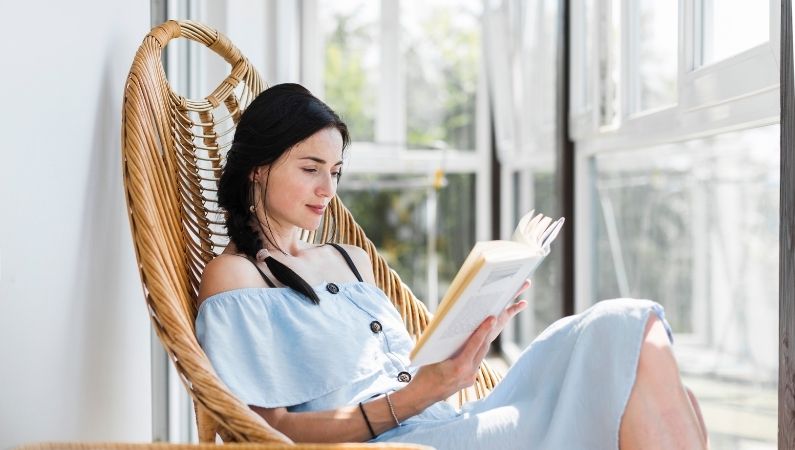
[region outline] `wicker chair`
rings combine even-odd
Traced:
[[[222,227],[223,217],[216,204],[216,189],[223,159],[242,111],[264,87],[259,74],[225,36],[202,24],[186,21],[169,21],[154,28],[144,39],[135,57],[126,83],[123,106],[123,169],[130,223],[146,300],[155,330],[194,401],[200,441],[213,443],[217,433],[226,441],[292,443],[234,396],[218,378],[195,338],[194,321],[197,312],[195,298],[204,265],[224,249],[228,240]],[[332,236],[336,242],[356,245],[366,250],[372,260],[378,286],[384,290],[403,317],[408,331],[416,339],[428,322],[429,313],[388,266],[339,200],[334,198],[320,228],[301,236],[309,242],[324,242]],[[182,36],[206,45],[231,65],[231,73],[204,99],[188,99],[173,91],[167,80],[162,63],[163,49],[171,40]],[[459,403],[485,396],[497,382],[499,376],[484,364],[474,387],[458,394]]]
[[[208,443],[196,444],[145,443],[101,442],[47,442],[23,445],[13,450],[214,450],[219,449],[217,445]],[[375,449],[402,450],[432,450],[426,446],[401,444],[303,444],[299,449],[306,450],[371,450]],[[263,443],[231,443],[225,445],[223,450],[289,450],[299,448],[291,444]]]

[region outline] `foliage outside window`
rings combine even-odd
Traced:
[[[340,113],[347,125],[353,139],[359,141],[370,141],[374,139],[376,99],[379,58],[376,45],[379,36],[378,13],[375,1],[348,1],[347,2],[321,3],[321,16],[328,15],[328,20],[321,21],[325,26],[325,49],[324,82],[325,100]]]
[[[481,51],[480,26],[481,7],[478,1],[470,1],[454,4],[438,4],[429,1],[424,8],[404,8],[401,12],[401,29],[406,58],[407,132],[408,148],[433,148],[442,147],[466,150],[475,150],[475,107]]]

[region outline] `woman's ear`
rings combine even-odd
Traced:
[[[262,165],[253,169],[250,174],[249,179],[250,182],[255,183],[262,181],[262,176],[265,172]]]

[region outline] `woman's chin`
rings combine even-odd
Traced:
[[[302,224],[301,228],[302,228],[308,231],[314,231],[318,229],[322,222],[323,221],[319,218],[314,220],[309,220]]]

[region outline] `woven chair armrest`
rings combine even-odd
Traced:
[[[46,442],[42,443],[27,444],[16,448],[15,450],[355,450],[374,449],[397,450],[432,450],[432,447],[413,444],[393,443],[379,443],[375,444],[359,443],[307,444],[277,444],[255,443],[232,443],[220,445],[210,443],[198,444],[150,443],[98,442]]]

